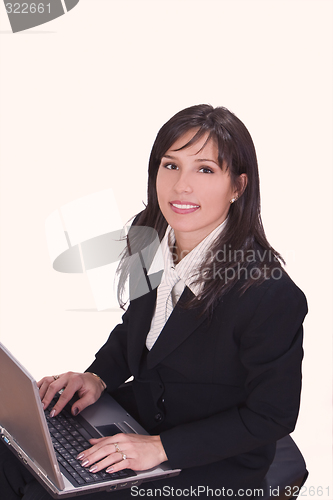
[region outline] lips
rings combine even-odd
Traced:
[[[191,202],[185,201],[187,202],[176,200],[170,202],[170,206],[172,210],[176,213],[181,214],[185,214],[192,213],[196,211],[200,208],[200,206]]]

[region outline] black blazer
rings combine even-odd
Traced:
[[[257,481],[262,479],[274,457],[276,440],[290,433],[294,428],[298,414],[301,388],[302,323],[307,311],[306,297],[285,272],[280,279],[268,279],[258,286],[252,286],[241,296],[236,287],[218,302],[211,316],[205,315],[199,317],[196,309],[186,309],[182,306],[192,292],[186,288],[150,353],[145,349],[145,342],[156,302],[156,289],[132,301],[123,317],[123,322],[114,329],[106,343],[97,354],[94,363],[86,370],[95,372],[106,382],[109,391],[113,391],[129,377],[134,375],[133,388],[142,425],[151,433],[160,434],[170,465],[184,469],[200,466],[202,470],[209,470],[209,464],[213,464],[217,475],[228,464],[233,463],[234,471],[257,471]]]

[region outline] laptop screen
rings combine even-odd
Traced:
[[[62,480],[55,465],[56,459],[46,426],[43,410],[39,400],[38,388],[34,380],[30,375],[12,356],[0,343],[0,424],[33,461],[41,468],[57,486],[61,486]]]

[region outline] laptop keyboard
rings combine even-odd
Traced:
[[[52,418],[50,416],[50,412],[55,402],[54,400],[45,411],[45,415],[58,462],[62,473],[75,485],[81,486],[87,484],[91,484],[118,479],[122,479],[134,476],[137,476],[135,472],[129,469],[125,469],[121,471],[113,473],[107,473],[103,470],[96,473],[90,473],[88,469],[81,466],[81,462],[76,459],[79,453],[92,446],[88,440],[92,437],[79,421],[77,418],[73,417],[69,411],[65,408],[60,414]]]

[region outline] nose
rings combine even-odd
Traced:
[[[174,188],[175,192],[180,193],[191,193],[193,190],[191,179],[189,174],[183,171],[180,171],[176,182],[174,186]]]

